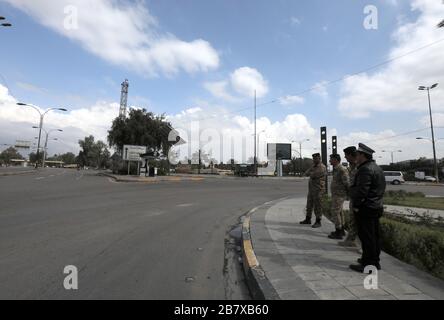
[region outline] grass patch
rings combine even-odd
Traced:
[[[394,205],[412,207],[418,208],[433,209],[444,210],[444,197],[426,198],[424,194],[419,192],[412,193],[401,190],[399,191],[389,191],[385,193],[384,200],[384,205]]]
[[[381,219],[381,233],[382,249],[387,253],[432,275],[444,280],[444,222],[440,219],[437,220],[418,216],[417,220],[388,213],[384,213],[384,215]],[[323,213],[328,219],[333,221],[330,209],[331,199],[325,197],[323,200]],[[350,214],[349,210],[345,210],[345,229],[348,229],[348,225]],[[418,194],[415,196],[410,197],[416,199],[430,200],[430,199]],[[392,197],[399,199],[399,194],[398,197]]]

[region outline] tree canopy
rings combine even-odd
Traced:
[[[22,155],[13,147],[9,147],[9,148],[0,153],[0,163],[9,164],[10,164],[11,160],[15,159],[19,160],[23,160],[24,159]]]
[[[167,154],[171,147],[174,143],[168,141],[168,136],[172,129],[171,123],[167,122],[164,115],[156,115],[144,109],[140,110],[131,109],[127,118],[117,118],[113,121],[111,129],[108,132],[108,142],[111,147],[114,147],[119,150],[122,150],[124,145],[136,145],[145,146],[157,152],[161,152],[165,157]]]
[[[91,135],[83,140],[79,140],[79,144],[82,150],[79,152],[78,159],[78,164],[82,166],[89,166],[102,168],[108,166],[108,162],[110,158],[110,153],[108,149],[106,144],[100,140],[96,142],[94,136]]]

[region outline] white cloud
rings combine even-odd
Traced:
[[[326,81],[322,81],[317,83],[311,88],[312,93],[321,97],[324,99],[327,99],[329,95],[326,86],[327,82]]]
[[[392,61],[384,68],[373,74],[362,74],[350,77],[343,84],[341,91],[342,96],[339,102],[339,109],[345,115],[351,118],[365,118],[376,112],[401,111],[427,112],[427,98],[425,93],[417,90],[419,85],[425,85],[429,86],[437,82],[444,84],[444,57],[442,53],[444,49],[444,41],[438,44]],[[420,13],[416,21],[399,26],[392,36],[395,42],[389,53],[388,59],[396,58],[444,38],[443,30],[435,27],[444,14],[444,6],[441,1],[429,0],[413,0],[411,9]],[[434,106],[435,111],[444,111],[444,106],[441,102],[444,98],[444,91],[441,86],[432,91],[432,99],[437,102]]]
[[[168,33],[162,32],[156,19],[151,14],[143,1],[101,0],[88,1],[80,0],[32,0],[3,0],[31,16],[40,23],[60,34],[78,43],[86,50],[109,62],[141,72],[149,76],[154,76],[160,73],[170,76],[175,74],[182,70],[191,73],[202,71],[204,72],[218,68],[219,64],[219,55],[209,42],[199,39],[188,42],[183,41]],[[77,10],[77,29],[65,28],[65,20],[71,16],[64,11],[69,5]]]
[[[433,116],[433,123],[435,127],[444,128],[444,113],[434,113]],[[425,116],[419,121],[425,126],[431,127],[430,126],[430,118],[429,116]],[[443,137],[444,139],[444,136]]]
[[[217,82],[208,82],[204,83],[204,88],[207,90],[214,96],[228,102],[235,102],[239,100],[239,99],[235,97],[228,92],[228,85],[229,85],[228,81],[219,81]]]
[[[92,134],[98,140],[107,141],[107,131],[110,129],[112,121],[118,116],[119,110],[119,103],[98,102],[91,107],[73,110],[65,113],[57,112],[49,112],[44,119],[44,129],[63,129],[64,133],[57,133],[60,141],[54,145],[54,153],[56,153],[78,150],[78,146],[77,141]],[[17,101],[14,97],[10,95],[6,87],[0,85],[0,134],[2,139],[9,140],[2,143],[9,143],[17,140],[33,140],[37,132],[31,128],[39,124],[39,115],[36,110],[29,107],[21,106],[16,106]]]
[[[234,158],[239,162],[245,162],[253,156],[254,151],[254,124],[253,120],[241,115],[234,116],[227,114],[228,110],[221,106],[214,106],[210,105],[204,101],[198,103],[198,113],[188,114],[184,112],[167,117],[172,122],[173,126],[182,134],[187,143],[179,148],[181,153],[179,158],[189,157],[199,149],[199,132],[201,144],[200,148],[207,152],[212,152],[212,156],[219,161],[227,162],[229,159]],[[260,160],[266,160],[266,143],[289,143],[294,140],[306,138],[311,138],[314,142],[317,135],[316,130],[311,126],[307,118],[301,114],[292,114],[287,116],[281,121],[272,122],[268,117],[262,117],[257,119],[257,130],[259,143],[258,152]],[[211,136],[211,141],[209,142],[208,136]],[[305,151],[309,156],[309,152]]]
[[[23,82],[16,82],[17,86],[25,90],[35,93],[41,94],[45,94],[49,92],[48,90],[37,86],[29,83]]]
[[[269,92],[268,83],[259,71],[253,68],[247,67],[243,67],[236,70],[232,73],[230,77],[232,86],[235,91],[244,96],[249,97],[253,97],[255,91],[258,98],[264,97]]]
[[[254,91],[256,91],[257,98],[263,98],[269,91],[268,83],[260,72],[254,68],[246,67],[241,67],[232,72],[229,79],[215,82],[207,82],[203,84],[204,88],[210,92],[215,97],[223,100],[223,101],[231,103],[238,102],[246,97],[250,98],[254,97]]]
[[[291,17],[290,20],[291,25],[293,26],[297,26],[301,24],[301,20],[299,18],[295,17]]]
[[[403,152],[394,152],[394,162],[416,159],[423,157],[433,158],[431,143],[425,139],[424,141],[416,140],[416,137],[428,137],[430,134],[430,128],[423,131],[401,136],[392,130],[385,130],[376,133],[362,132],[353,132],[343,135],[338,135],[338,150],[342,152],[343,149],[352,145],[356,146],[360,143],[364,143],[374,150],[376,151],[374,158],[381,164],[389,164],[391,161],[391,152],[381,152],[383,151],[395,151],[400,150]],[[438,158],[444,158],[444,150],[438,148]]]
[[[299,104],[303,104],[305,101],[306,100],[302,97],[298,96],[292,96],[289,95],[279,98],[279,103],[284,106],[295,105]]]

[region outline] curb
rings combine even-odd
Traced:
[[[266,276],[264,271],[260,265],[254,252],[250,231],[250,216],[259,208],[255,208],[248,212],[244,220],[242,227],[242,255],[244,273],[246,278],[247,285],[254,300],[280,300],[279,296]]]
[[[136,179],[139,177],[134,177],[134,179],[122,178],[119,177],[115,175],[107,173],[98,173],[98,176],[103,176],[108,177],[115,180],[116,182],[129,183],[151,183],[168,182],[189,181],[200,181],[204,180],[204,178],[200,178],[194,177],[195,178],[184,179],[180,177],[176,177],[172,176],[171,177],[170,179],[160,178],[153,178],[152,180],[148,180]]]
[[[19,175],[35,173],[36,171],[32,170],[34,171],[26,171],[14,172],[10,172],[0,173],[0,176],[8,176]]]

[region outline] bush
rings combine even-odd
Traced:
[[[438,221],[425,221],[421,219],[417,221],[385,213],[383,218],[381,218],[381,233],[382,249],[387,253],[403,261],[444,280],[444,226],[442,222]],[[324,216],[325,215],[329,220],[334,221],[330,210],[331,198],[325,197],[322,202]],[[420,193],[408,193],[404,191],[392,192],[395,196],[413,196],[423,197],[424,195]],[[348,210],[344,210],[345,222],[345,229],[349,230],[350,213]]]
[[[416,197],[425,198],[425,194],[421,192],[406,192],[405,190],[401,190],[395,191],[389,190],[391,191],[386,191],[385,195],[383,196],[396,199],[404,199],[408,197]]]
[[[407,263],[411,264],[444,280],[444,230],[432,229],[412,223],[402,222],[397,219],[393,219],[388,217],[381,218],[381,237],[383,250],[388,253]]]

